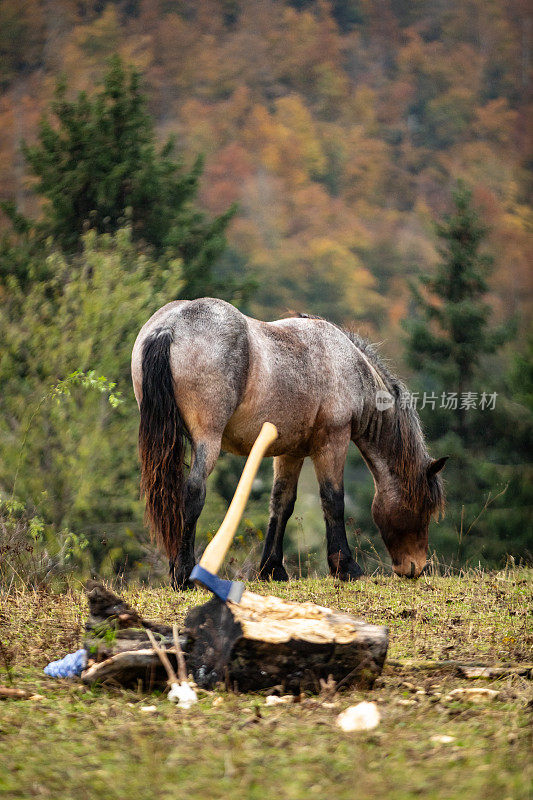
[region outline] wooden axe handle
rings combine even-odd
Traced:
[[[232,542],[243,513],[247,501],[260,463],[270,445],[275,441],[278,435],[276,427],[269,422],[265,422],[249,454],[233,498],[223,521],[217,532],[206,548],[199,562],[201,567],[216,575]]]

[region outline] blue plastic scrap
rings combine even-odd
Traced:
[[[44,673],[50,677],[59,678],[66,678],[79,676],[86,667],[87,659],[87,654],[85,649],[80,649],[75,652],[68,654],[62,659],[49,663],[44,669]]]

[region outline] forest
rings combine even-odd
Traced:
[[[21,574],[34,583],[71,572],[144,582],[166,580],[166,566],[144,527],[137,452],[138,411],[131,385],[129,356],[138,330],[155,310],[172,299],[214,296],[230,301],[246,313],[268,321],[295,313],[318,314],[371,340],[388,366],[409,387],[409,402],[416,402],[432,457],[450,456],[445,471],[447,514],[430,529],[430,550],[436,571],[531,562],[533,397],[531,313],[531,59],[531,20],[524,0],[292,0],[2,0],[0,11],[0,512],[1,582]],[[350,543],[367,572],[389,568],[385,549],[370,516],[373,481],[356,448],[351,448],[345,474],[346,512]],[[305,467],[286,549],[290,573],[326,574],[324,526],[313,469]],[[268,517],[271,465],[263,464],[234,549],[233,570],[248,576],[257,564]],[[224,454],[211,477],[196,540],[201,549],[220,523],[242,469],[242,460]]]

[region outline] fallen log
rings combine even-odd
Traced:
[[[297,603],[270,596],[266,597],[246,591],[239,604],[223,602],[216,597],[188,613],[179,640],[188,673],[200,687],[208,689],[219,683],[240,691],[252,691],[278,686],[287,692],[320,691],[320,681],[332,677],[335,682],[344,686],[370,687],[382,670],[388,647],[388,630],[312,603]],[[88,668],[81,674],[85,683],[106,682],[135,687],[141,682],[146,689],[165,686],[167,676],[148,638],[147,630],[151,631],[167,654],[173,668],[178,669],[171,626],[143,619],[120,599],[100,585],[92,583],[88,592],[90,611],[85,644],[88,656]]]
[[[408,659],[403,661],[393,660],[388,660],[387,665],[393,668],[410,671],[435,672],[448,671],[469,679],[478,679],[482,678],[493,679],[514,676],[518,676],[533,679],[533,664],[520,664],[499,666],[493,665],[467,664],[454,660],[431,660],[425,661]]]
[[[469,679],[480,679],[478,678],[494,679],[515,676],[524,677],[528,679],[533,679],[533,665],[529,664],[518,665],[505,667],[489,666],[479,666],[459,665],[457,669],[460,675]]]
[[[147,630],[151,631],[157,638],[161,646],[167,650],[169,659],[173,667],[177,666],[176,654],[170,650],[174,646],[172,626],[144,619],[120,598],[95,581],[89,581],[86,585],[89,607],[89,613],[84,644],[87,654],[87,668],[82,674],[82,680],[86,683],[112,683],[135,688],[140,684],[147,689],[166,686],[167,675],[148,637]],[[180,646],[185,647],[185,639],[180,637]]]

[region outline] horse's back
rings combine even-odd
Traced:
[[[271,452],[305,452],[313,447],[313,439],[317,429],[349,425],[351,410],[349,392],[351,385],[350,373],[353,369],[353,345],[342,331],[324,320],[304,318],[290,318],[273,322],[263,322],[246,316],[226,302],[211,297],[170,303],[154,314],[141,331],[134,348],[132,369],[136,394],[138,401],[142,382],[142,344],[151,336],[167,329],[171,333],[170,362],[177,403],[191,433],[207,429],[220,432],[225,449],[244,454],[248,452],[264,421],[269,420],[278,427],[279,438]]]
[[[346,336],[338,329],[326,321],[303,318],[291,318],[264,323],[247,317],[250,353],[249,375],[243,399],[232,416],[224,433],[224,447],[239,453],[247,453],[264,420],[272,421],[278,429],[279,437],[269,454],[282,454],[309,455],[316,446],[317,431],[350,425],[351,415],[349,391],[350,352],[353,348]]]

